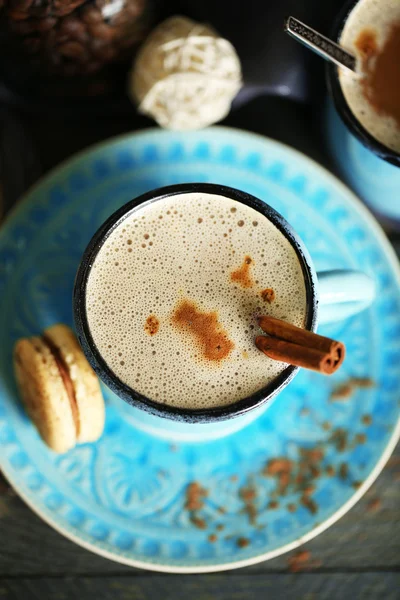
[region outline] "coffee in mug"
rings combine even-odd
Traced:
[[[339,40],[340,44],[357,56],[361,77],[356,77],[346,69],[339,69],[339,80],[345,100],[354,116],[371,135],[389,149],[400,153],[400,0],[360,0],[348,16]]]
[[[251,396],[275,380],[287,368],[287,364],[269,359],[257,349],[254,342],[257,314],[268,314],[304,328],[307,310],[305,277],[298,255],[289,239],[264,215],[245,204],[215,193],[192,192],[168,196],[139,206],[125,215],[105,238],[91,266],[86,289],[86,311],[89,330],[97,350],[109,368],[121,382],[133,390],[158,403],[189,410],[206,409],[229,405]]]

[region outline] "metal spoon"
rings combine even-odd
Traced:
[[[284,26],[284,30],[298,41],[327,60],[332,62],[338,66],[345,68],[353,72],[353,74],[358,75],[357,64],[357,60],[355,56],[328,38],[324,36],[295,18],[291,16],[285,20]]]

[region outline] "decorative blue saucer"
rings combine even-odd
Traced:
[[[350,509],[376,478],[399,438],[400,340],[400,280],[397,260],[373,218],[344,186],[308,158],[274,141],[235,130],[213,128],[205,131],[181,134],[154,130],[115,139],[82,153],[50,174],[26,196],[0,231],[0,467],[21,497],[49,524],[80,545],[119,562],[150,569],[172,572],[202,572],[228,569],[255,563],[288,551],[317,535]],[[380,292],[372,309],[342,323],[323,327],[320,332],[346,342],[348,354],[343,368],[332,379],[302,371],[265,414],[240,432],[220,440],[198,445],[168,443],[136,430],[129,416],[129,406],[105,392],[107,409],[105,433],[99,443],[80,446],[62,457],[54,454],[44,446],[20,405],[13,376],[12,351],[14,341],[59,321],[72,324],[71,297],[74,277],[82,252],[95,230],[111,213],[131,198],[157,187],[189,181],[206,181],[238,187],[268,202],[288,219],[304,240],[318,269],[347,268],[360,269],[376,278]],[[374,387],[355,388],[351,397],[331,400],[332,388],[352,378],[373,378]],[[206,489],[206,496],[197,490],[197,510],[189,510],[188,486],[193,481]]]

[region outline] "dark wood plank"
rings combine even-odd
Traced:
[[[396,569],[400,567],[400,508],[399,504],[400,468],[400,444],[395,453],[376,482],[359,503],[333,526],[305,546],[311,553],[311,570],[316,571],[323,569],[340,570]],[[112,573],[128,573],[130,568],[99,557],[74,544],[53,530],[36,516],[3,481],[0,490],[0,523],[1,539],[8,542],[0,544],[0,575],[46,575]],[[247,568],[246,572],[260,573],[286,571],[288,567],[288,554],[275,559]],[[370,506],[376,499],[380,499],[376,507]],[[314,565],[314,559],[320,561]]]
[[[284,598],[300,600],[330,600],[334,599],[347,600],[372,599],[399,600],[398,591],[400,584],[400,573],[388,572],[383,578],[381,573],[325,574],[297,574],[241,575],[223,574],[192,576],[169,576],[155,575],[151,577],[124,577],[40,579],[6,579],[0,582],[0,599],[7,600],[68,600],[75,598],[82,600],[107,600],[111,598],[121,600],[185,600],[189,598],[200,598],[204,600],[248,600],[255,598],[267,598],[271,600]]]

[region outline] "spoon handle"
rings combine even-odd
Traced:
[[[324,36],[295,18],[291,16],[285,20],[284,27],[285,31],[300,42],[324,58],[334,63],[338,66],[346,68],[357,74],[356,66],[357,62],[356,57],[328,38]]]

